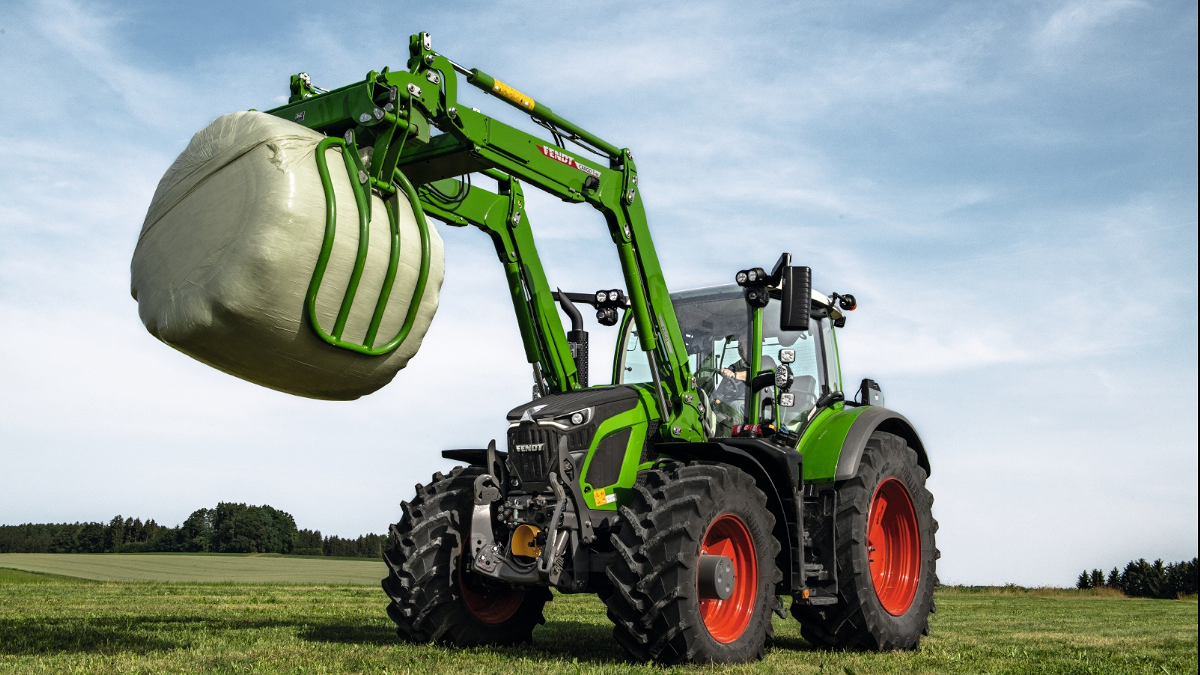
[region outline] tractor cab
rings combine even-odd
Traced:
[[[695,377],[700,395],[708,399],[710,438],[734,436],[734,427],[748,423],[748,405],[759,406],[759,417],[764,423],[798,433],[820,398],[831,391],[841,391],[840,372],[833,324],[840,316],[828,297],[812,291],[813,312],[807,331],[780,330],[780,304],[772,301],[764,309],[761,341],[756,345],[751,342],[753,308],[746,300],[743,288],[730,284],[671,293],[671,297],[687,349],[690,368]],[[618,346],[613,380],[617,384],[651,382],[650,368],[633,321],[625,321]],[[762,357],[759,374],[775,370],[786,363],[793,374],[793,405],[784,408],[772,386],[753,392],[748,384],[754,380],[749,367],[752,349],[758,349]]]

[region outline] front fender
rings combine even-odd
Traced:
[[[808,483],[846,480],[854,476],[867,441],[873,432],[882,431],[900,436],[917,452],[919,465],[929,474],[930,466],[924,446],[911,423],[899,413],[879,406],[867,406],[855,407],[837,403],[819,414],[805,431],[798,447],[803,456],[804,481]]]

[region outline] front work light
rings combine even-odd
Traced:
[[[775,370],[775,386],[786,391],[793,384],[794,378],[790,368],[786,363],[779,365]]]

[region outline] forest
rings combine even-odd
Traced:
[[[1106,588],[1116,590],[1128,596],[1164,599],[1173,599],[1197,595],[1198,576],[1197,557],[1191,560],[1165,564],[1160,558],[1151,563],[1144,559],[1129,562],[1122,571],[1114,567],[1106,577],[1100,569],[1084,570],[1077,579],[1076,586],[1080,590]]]
[[[116,516],[106,523],[88,522],[43,524],[0,525],[0,553],[129,553],[162,552],[229,553],[271,553],[296,555],[380,558],[387,541],[387,535],[366,534],[354,539],[323,535],[319,530],[298,529],[292,515],[267,505],[257,506],[240,503],[220,503],[214,508],[202,508],[193,512],[183,523],[175,527],[161,526],[153,520]]]

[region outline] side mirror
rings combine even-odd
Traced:
[[[798,266],[787,266],[781,270],[781,291],[780,330],[785,331],[807,331],[809,327],[812,289],[811,276],[811,268]]]

